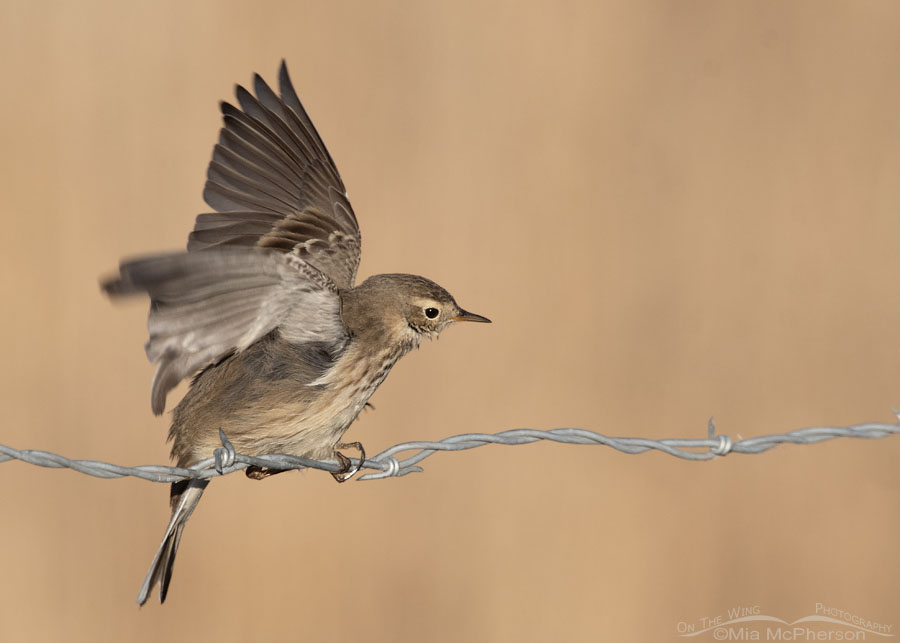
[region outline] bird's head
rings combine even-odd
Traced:
[[[344,294],[342,315],[344,322],[353,333],[360,335],[374,330],[396,342],[408,342],[415,346],[423,338],[435,338],[443,330],[453,323],[463,321],[490,323],[489,319],[462,309],[445,289],[430,280],[415,275],[397,274],[385,274],[371,277],[361,284]]]

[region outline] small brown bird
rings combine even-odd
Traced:
[[[169,438],[177,465],[185,468],[213,455],[222,429],[238,452],[249,455],[286,454],[317,459],[337,458],[342,468],[334,477],[343,482],[357,470],[338,449],[354,447],[366,458],[360,443],[342,444],[340,439],[400,357],[457,321],[490,322],[487,318],[463,310],[446,290],[424,277],[402,274],[376,275],[354,286],[360,255],[360,231],[337,168],[296,95],[283,61],[279,73],[280,97],[256,74],[254,80],[255,95],[237,86],[238,107],[222,102],[224,122],[208,168],[204,199],[216,212],[198,215],[185,252],[122,261],[119,275],[102,283],[110,297],[146,293],[150,296],[148,358],[159,364],[152,384],[151,405],[155,415],[164,412],[167,393],[184,378],[198,372],[187,394],[175,408]],[[170,495],[172,517],[137,599],[143,605],[158,582],[160,602],[165,600],[181,535],[208,482],[196,480],[173,483]],[[260,480],[280,471],[251,467],[245,473]]]

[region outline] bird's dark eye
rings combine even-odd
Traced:
[[[425,316],[429,319],[434,319],[438,317],[440,311],[437,308],[431,307],[424,309]]]

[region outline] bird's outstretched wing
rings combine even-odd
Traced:
[[[150,362],[159,362],[152,386],[151,402],[154,414],[163,413],[167,393],[185,377],[235,352],[239,352],[277,328],[283,338],[294,343],[315,342],[336,356],[347,342],[347,333],[340,317],[340,298],[336,287],[330,279],[295,253],[266,252],[256,248],[225,247],[215,251],[160,255],[122,262],[119,276],[103,283],[103,289],[112,297],[148,292],[151,302],[148,325],[150,336],[146,349]]]
[[[224,121],[209,167],[203,199],[217,212],[199,215],[188,243],[188,251],[229,246],[252,246],[295,253],[330,278],[339,289],[352,288],[359,262],[361,238],[357,222],[336,167],[295,92],[283,61],[279,71],[280,98],[258,74],[254,76],[255,97],[240,85],[236,91],[239,108],[225,102],[221,104]]]

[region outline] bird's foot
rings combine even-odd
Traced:
[[[252,465],[245,468],[245,475],[249,478],[256,480],[262,480],[270,476],[287,471],[282,469],[276,469]]]
[[[341,468],[337,471],[331,473],[337,482],[341,483],[346,481],[353,477],[361,468],[365,460],[365,450],[359,441],[350,443],[339,443],[335,445],[334,457],[338,460]],[[359,464],[354,467],[350,459],[338,450],[344,448],[354,448],[360,452]]]

